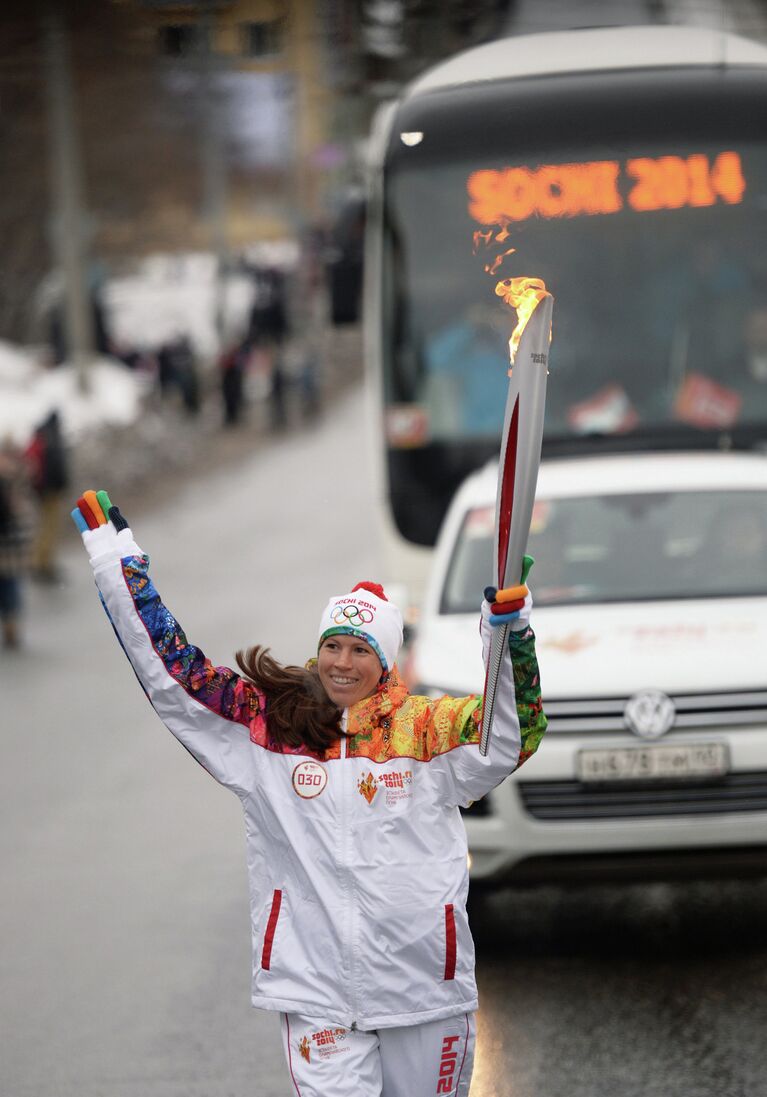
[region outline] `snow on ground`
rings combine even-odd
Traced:
[[[8,437],[21,446],[27,442],[36,426],[53,410],[59,411],[65,436],[71,442],[104,424],[125,425],[135,421],[140,411],[141,397],[147,383],[143,378],[132,373],[123,366],[105,358],[95,358],[89,370],[90,392],[80,393],[75,370],[66,364],[52,369],[42,366],[40,353],[0,341],[0,442]]]
[[[101,288],[108,329],[116,346],[126,350],[157,351],[161,345],[182,336],[188,337],[199,359],[214,362],[220,349],[216,320],[217,305],[222,309],[224,345],[245,333],[254,299],[254,280],[248,273],[230,273],[219,282],[217,260],[211,253],[191,253],[155,254],[136,263],[132,273],[107,279]],[[102,424],[124,425],[133,422],[139,414],[141,396],[149,381],[141,371],[134,373],[109,358],[96,358],[89,371],[91,392],[80,394],[74,370],[66,364],[51,370],[41,365],[50,353],[44,348],[22,348],[0,340],[0,443],[8,435],[23,446],[36,426],[55,408],[60,412],[66,436],[71,443]],[[297,247],[292,241],[279,241],[254,247],[244,257],[249,263],[291,269],[298,259]],[[61,293],[60,279],[54,274],[41,291],[44,306],[49,308]]]
[[[188,253],[180,255],[154,255],[142,261],[133,274],[110,278],[103,287],[103,299],[107,313],[109,329],[118,346],[143,350],[154,350],[180,336],[187,336],[198,355],[211,358],[219,351],[219,338],[216,328],[216,305],[219,286],[216,257],[205,253]],[[221,280],[220,287],[224,341],[241,338],[246,330],[254,295],[253,279],[246,274],[232,273]]]

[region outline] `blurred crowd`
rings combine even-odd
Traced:
[[[326,278],[321,261],[309,259],[293,266],[253,265],[246,269],[254,291],[239,327],[213,359],[198,348],[188,332],[179,330],[156,347],[124,347],[111,337],[108,315],[97,297],[93,302],[98,353],[121,365],[140,382],[143,409],[158,418],[187,444],[193,422],[194,445],[200,447],[220,429],[240,436],[244,445],[264,429],[277,432],[312,421],[318,415],[328,379],[321,374],[329,356],[329,315]],[[64,581],[58,558],[67,515],[74,498],[73,456],[77,455],[61,408],[48,411],[26,442],[0,435],[0,619],[3,650],[13,650],[22,647],[23,587],[28,578],[39,584],[57,585]],[[51,368],[57,370],[68,360],[59,316],[54,310],[50,326]]]
[[[243,323],[233,337],[224,338],[216,363],[216,387],[219,393],[223,422],[228,428],[245,420],[249,404],[268,402],[270,424],[277,428],[287,425],[289,395],[293,395],[300,411],[310,417],[318,410],[321,331],[326,310],[320,267],[310,265],[285,271],[275,266],[250,266],[246,268],[252,287],[252,301]],[[145,386],[155,392],[161,404],[175,403],[191,416],[197,416],[210,381],[207,369],[210,361],[180,324],[178,330],[155,347],[121,345],[110,337],[103,306],[94,300],[94,328],[97,338],[97,353],[115,358],[144,379]],[[55,361],[64,361],[66,351],[55,353]]]

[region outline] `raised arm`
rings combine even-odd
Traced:
[[[171,732],[217,780],[241,794],[252,784],[253,761],[251,733],[263,719],[264,696],[251,684],[227,667],[214,667],[198,648],[189,643],[180,625],[161,600],[148,573],[149,560],[136,543],[126,521],[104,492],[85,492],[72,514],[89,555],[101,600],[120,643],[150,703]]]
[[[525,589],[524,596],[506,605],[508,612],[502,613],[499,604],[484,599],[480,626],[485,666],[489,657],[492,629],[504,623],[509,625],[508,642],[503,658],[496,697],[493,731],[487,756],[482,756],[479,750],[482,716],[482,699],[478,696],[457,700],[448,696],[433,703],[429,732],[430,770],[440,786],[440,792],[447,804],[465,806],[480,798],[531,757],[538,748],[548,723],[542,709],[540,679],[535,648],[535,636],[528,622],[533,599]]]

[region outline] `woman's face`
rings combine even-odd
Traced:
[[[318,671],[321,682],[330,699],[340,707],[345,708],[369,696],[375,691],[382,674],[381,662],[372,647],[357,637],[345,634],[329,636],[323,643],[318,654]]]

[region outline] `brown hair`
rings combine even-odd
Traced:
[[[266,715],[268,735],[278,744],[293,747],[305,746],[314,752],[323,752],[337,740],[340,734],[341,709],[330,700],[321,683],[316,667],[283,666],[272,657],[265,646],[258,645],[236,653],[236,661],[245,676],[267,695]]]

